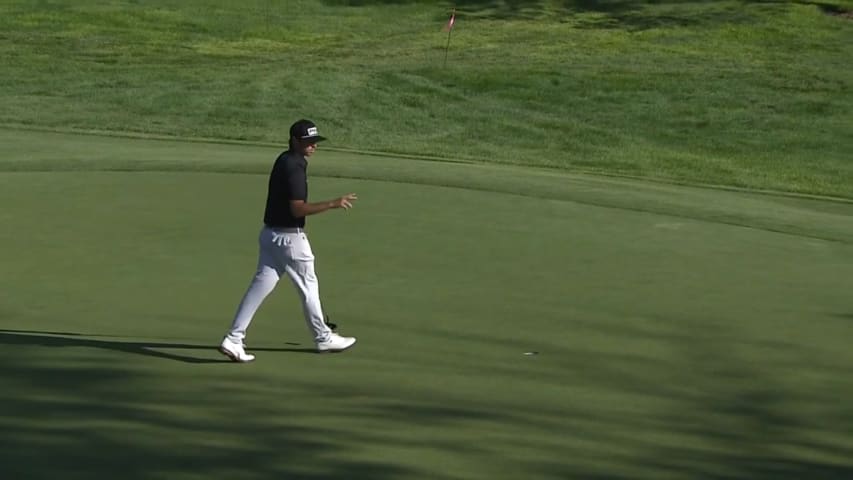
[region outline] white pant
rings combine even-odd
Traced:
[[[242,344],[251,321],[264,300],[274,289],[282,275],[286,274],[291,280],[299,293],[306,322],[313,334],[315,342],[326,341],[332,332],[325,323],[319,296],[319,286],[314,267],[314,255],[306,235],[302,229],[275,229],[265,226],[261,231],[259,237],[259,257],[257,271],[239,306],[227,338],[233,342]]]

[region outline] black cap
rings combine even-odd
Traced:
[[[316,125],[310,120],[303,119],[294,123],[290,128],[290,137],[309,142],[317,142],[325,140],[327,139],[319,134]]]

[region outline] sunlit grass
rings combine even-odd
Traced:
[[[295,118],[310,117],[321,124],[331,140],[329,147],[539,166],[698,183],[853,197],[851,77],[847,49],[853,42],[849,18],[808,3],[703,2],[646,4],[642,2],[584,3],[546,1],[461,4],[445,66],[446,34],[442,32],[450,4],[318,1],[176,2],[160,0],[141,2],[6,2],[0,9],[2,26],[0,87],[1,123],[65,129],[90,129],[283,143],[286,128]],[[850,8],[849,2],[837,2],[838,8]]]

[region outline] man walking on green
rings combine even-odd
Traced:
[[[344,337],[333,332],[325,322],[319,295],[319,286],[314,267],[314,256],[305,231],[305,217],[338,208],[349,209],[358,197],[352,193],[332,200],[308,203],[307,167],[309,158],[316,150],[317,144],[326,138],[319,135],[316,125],[308,120],[299,120],[290,127],[289,148],[277,158],[270,174],[263,227],[259,237],[259,255],[257,271],[237,310],[232,326],[221,343],[219,351],[236,362],[249,362],[255,359],[254,355],[246,353],[243,341],[252,319],[264,300],[273,290],[283,275],[289,277],[299,294],[306,323],[313,335],[317,352],[338,352],[350,348],[357,340],[352,337]]]

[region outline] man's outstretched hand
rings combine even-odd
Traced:
[[[333,208],[342,208],[347,210],[353,207],[353,202],[358,198],[355,193],[351,193],[333,200]]]

